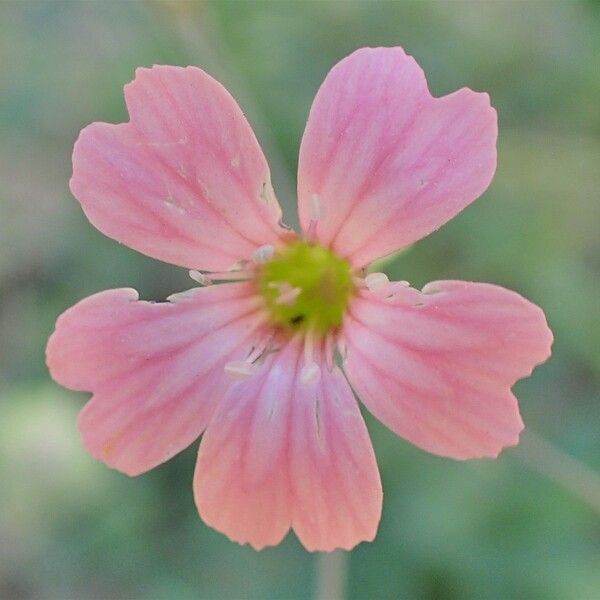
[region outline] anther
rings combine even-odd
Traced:
[[[245,362],[249,363],[256,366],[258,362],[262,360],[271,350],[271,346],[274,334],[271,330],[259,343],[252,347],[248,355],[245,359]]]
[[[190,278],[202,285],[207,286],[212,284],[213,282],[207,275],[196,270],[190,270],[189,273]]]
[[[277,225],[283,229],[290,231],[293,229],[291,226],[284,222],[282,218],[280,218]]]
[[[226,364],[224,368],[225,372],[229,375],[237,379],[245,379],[252,375],[256,370],[255,365],[250,362],[246,360],[239,361],[232,361]]]
[[[369,274],[365,277],[365,284],[368,289],[373,292],[381,292],[387,289],[390,283],[389,279],[385,273],[378,272]]]
[[[319,381],[321,374],[320,366],[316,363],[313,357],[314,355],[314,333],[312,330],[308,330],[304,339],[304,364],[300,373],[300,380],[303,385],[311,385]]]
[[[256,249],[253,254],[252,257],[253,262],[257,264],[263,264],[269,261],[273,257],[274,253],[274,247],[271,245],[263,245]]]

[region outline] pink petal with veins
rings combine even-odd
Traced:
[[[138,68],[134,81],[124,87],[130,122],[122,124],[93,123],[82,131],[73,151],[73,176],[69,186],[91,222],[103,233],[132,248],[155,258],[189,268],[212,270],[227,269],[239,260],[249,258],[256,247],[274,242],[285,232],[278,224],[282,213],[272,190],[268,165],[250,126],[236,102],[220,84],[197,67],[156,66],[150,69]]]
[[[279,543],[291,527],[308,550],[330,551],[336,548],[350,549],[360,542],[374,539],[380,517],[382,496],[380,480],[372,447],[358,406],[346,381],[336,366],[331,372],[322,363],[320,380],[312,384],[301,383],[299,374],[303,361],[301,344],[292,340],[277,354],[270,356],[256,376],[235,386],[217,409],[201,442],[194,484],[196,501],[201,517],[209,524],[239,543],[248,543],[256,549]]]
[[[552,336],[541,309],[514,292],[493,285],[455,281],[441,281],[428,284],[421,293],[413,289],[398,290],[392,299],[361,292],[353,302],[343,332],[347,353],[344,369],[354,389],[370,411],[394,432],[429,452],[458,459],[497,456],[503,447],[515,445],[523,427],[516,399],[510,389],[517,380],[529,375],[534,367],[549,358]]]
[[[464,88],[442,98],[434,98],[429,92],[423,71],[401,48],[363,48],[342,60],[328,74],[313,103],[300,150],[298,184],[300,217],[303,229],[307,231],[314,216],[315,196],[321,215],[316,230],[316,239],[360,267],[413,243],[440,227],[483,193],[490,183],[496,167],[497,117],[487,95]]]
[[[224,364],[233,358],[243,358],[257,335],[258,306],[253,287],[248,284],[225,284],[214,287],[200,288],[171,297],[171,302],[155,303],[139,301],[134,289],[109,290],[86,298],[65,312],[59,319],[47,346],[47,361],[52,378],[65,387],[93,392],[93,396],[80,414],[79,425],[86,447],[94,456],[112,467],[131,475],[142,473],[167,460],[193,442],[203,431],[217,404],[231,383],[224,373]]]

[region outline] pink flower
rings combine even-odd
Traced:
[[[149,256],[187,268],[198,282],[226,281],[171,296],[166,303],[142,302],[133,288],[109,290],[85,299],[60,316],[46,352],[52,377],[67,388],[94,392],[78,419],[84,443],[94,456],[130,476],[145,472],[179,453],[203,433],[194,480],[195,501],[203,520],[236,541],[258,548],[279,543],[291,527],[308,550],[348,549],[375,536],[381,512],[382,489],[373,449],[352,388],[370,411],[397,434],[429,452],[457,459],[496,457],[503,447],[516,444],[523,425],[511,386],[549,356],[552,336],[541,310],[514,292],[489,284],[454,281],[431,282],[420,291],[367,270],[371,262],[415,242],[441,226],[486,191],[496,167],[497,119],[487,95],[464,88],[440,99],[430,96],[422,69],[400,47],[357,50],[333,68],[316,96],[300,148],[298,190],[301,237],[284,227],[265,158],[240,108],[220,84],[198,68],[165,66],[139,69],[124,91],[131,122],[119,124],[93,123],[82,131],[74,150],[71,189],[91,222],[103,233]],[[341,356],[342,368],[336,366],[336,349]]]

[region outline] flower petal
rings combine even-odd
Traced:
[[[209,524],[239,543],[248,543],[257,549],[280,543],[291,526],[307,549],[328,551],[337,548],[350,549],[361,541],[373,539],[380,519],[382,492],[375,458],[365,425],[349,386],[336,366],[331,372],[323,365],[320,380],[313,384],[301,383],[298,372],[302,364],[302,346],[296,342],[290,342],[276,355],[270,357],[258,373],[249,380],[236,385],[217,409],[201,442],[194,484],[196,501],[201,517]]]
[[[93,123],[82,131],[73,151],[73,176],[70,183],[71,189],[91,222],[103,233],[149,256],[190,268],[212,270],[226,269],[241,259],[249,258],[256,247],[273,242],[285,231],[278,225],[282,213],[272,190],[268,165],[250,126],[236,102],[220,84],[197,67],[155,66],[151,69],[137,68],[135,80],[125,87],[125,97],[131,122],[122,124]]]
[[[517,444],[522,425],[517,402],[510,389],[517,380],[529,375],[534,367],[549,358],[552,334],[547,325],[542,310],[516,293],[494,285],[453,281],[441,281],[428,284],[422,292],[409,288],[397,288],[394,297],[387,298],[363,292],[354,300],[344,328],[347,357],[343,368],[358,395],[373,414],[399,435],[429,452],[459,459],[496,456],[503,447]]]
[[[169,303],[140,302],[134,289],[119,289],[102,292],[85,299],[67,311],[58,319],[56,329],[48,342],[47,361],[52,376],[58,383],[72,389],[93,392],[93,397],[80,414],[79,425],[86,447],[94,456],[112,467],[131,475],[139,474],[167,460],[186,447],[199,436],[230,383],[223,370],[226,362],[249,350],[242,345],[254,334],[259,321],[257,301],[249,284],[241,283],[199,288],[171,297]]]
[[[313,103],[301,146],[299,164],[299,211],[303,230],[308,230],[315,211],[315,201],[321,214],[315,233],[317,239],[360,267],[406,246],[434,231],[454,216],[485,191],[495,171],[497,122],[495,110],[490,106],[488,95],[464,88],[441,98],[431,96],[422,70],[414,60],[398,48],[361,48],[337,64],[327,76]]]

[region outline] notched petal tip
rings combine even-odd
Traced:
[[[516,381],[531,374],[533,368],[548,358],[553,337],[542,310],[518,294],[495,285],[455,281],[438,281],[425,285],[422,293],[412,289],[398,302],[391,303],[372,294],[358,295],[344,329],[348,353],[344,368],[356,392],[373,414],[399,435],[429,452],[460,460],[497,457],[503,448],[515,446],[524,427],[517,400],[511,390]]]
[[[476,460],[494,460],[500,457],[504,452],[519,445],[521,436],[525,429],[525,425],[522,419],[516,398],[515,399],[515,413],[513,416],[513,431],[509,433],[501,440],[497,441],[496,446],[492,445],[485,449],[476,449],[471,448],[463,451],[463,455],[459,452],[455,452],[447,454],[440,453],[440,455],[450,459],[459,461]]]
[[[269,363],[257,376],[232,388],[218,408],[202,440],[194,477],[194,495],[199,514],[206,523],[224,533],[232,540],[259,549],[280,543],[291,527],[308,551],[332,551],[336,549],[350,549],[362,541],[374,539],[381,513],[382,490],[373,449],[355,398],[339,369],[327,370],[320,349],[315,349],[315,363],[322,365],[320,380],[313,386],[304,384],[301,376],[304,349],[300,341],[292,341],[268,359]]]
[[[65,350],[68,346],[74,328],[82,313],[93,312],[95,306],[103,303],[105,299],[117,299],[121,302],[132,303],[139,301],[138,291],[132,288],[117,288],[96,293],[81,300],[67,309],[58,317],[53,331],[47,340],[45,351],[45,359],[46,365],[53,380],[64,387],[78,391],[91,391],[88,389],[73,385],[70,377],[65,376]]]
[[[195,288],[191,293],[174,297],[167,302],[139,301],[137,291],[129,288],[105,291],[85,299],[66,311],[59,319],[47,347],[48,364],[52,377],[63,386],[76,390],[93,392],[93,396],[80,413],[78,423],[84,444],[91,454],[111,467],[132,476],[146,471],[169,459],[193,442],[202,433],[216,405],[230,385],[223,375],[223,366],[240,353],[253,335],[261,335],[254,292],[248,284],[236,283],[204,288]]]
[[[418,63],[412,54],[409,54],[402,46],[378,46],[374,47],[366,46],[357,49],[339,61],[330,71],[330,73],[340,66],[347,62],[351,63],[360,64],[361,59],[366,59],[382,61],[388,60],[396,68],[400,65],[408,65],[415,70],[416,73],[420,73],[424,85],[427,86],[427,82],[424,70]]]
[[[308,231],[312,222],[311,195],[317,190],[328,206],[327,214],[314,233],[318,242],[327,245],[359,267],[406,247],[437,229],[482,194],[491,182],[496,166],[497,117],[488,95],[465,88],[438,98],[431,95],[423,71],[413,58],[398,48],[362,48],[340,61],[328,74],[314,101],[301,145],[298,176],[299,208],[303,231]]]
[[[81,132],[73,151],[73,174],[69,186],[91,223],[106,235],[146,255],[187,268],[220,271],[241,258],[248,259],[256,247],[278,241],[284,231],[277,225],[282,213],[273,194],[267,204],[259,198],[257,192],[269,177],[268,164],[250,126],[236,102],[222,85],[199,68],[156,65],[149,68],[141,67],[136,70],[135,79],[123,87],[130,121],[121,124],[93,123]],[[210,154],[198,150],[211,147]]]

